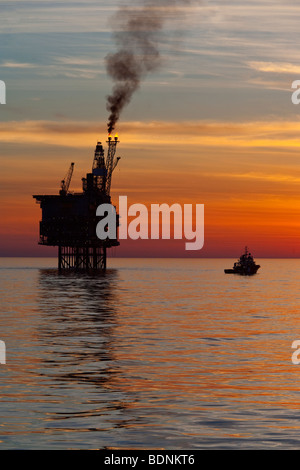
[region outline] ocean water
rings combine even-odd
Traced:
[[[300,445],[300,366],[292,363],[292,342],[300,338],[300,260],[257,260],[262,266],[257,275],[248,277],[224,274],[224,268],[231,267],[234,260],[214,259],[109,259],[107,273],[97,275],[57,274],[55,259],[1,258],[0,263],[0,339],[6,343],[6,364],[0,364],[0,449],[200,449],[297,449]]]

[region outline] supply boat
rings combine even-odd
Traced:
[[[233,274],[248,275],[252,275],[256,273],[260,267],[260,265],[257,265],[254,260],[252,255],[248,251],[247,247],[245,247],[245,251],[240,257],[238,261],[234,263],[234,265],[232,269],[226,269],[224,270],[225,274]]]

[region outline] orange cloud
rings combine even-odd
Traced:
[[[254,61],[250,61],[249,63],[248,61],[248,66],[253,69],[259,71],[271,73],[290,74],[300,74],[300,66],[291,63],[281,62],[276,62]]]
[[[122,140],[123,134],[125,145],[137,145],[166,146],[171,147],[179,145],[186,146],[216,146],[251,147],[300,147],[299,137],[300,121],[280,121],[268,122],[264,121],[246,122],[228,122],[200,121],[198,122],[151,122],[147,123],[133,122],[120,124],[118,129]],[[20,121],[0,122],[0,143],[41,144],[54,145],[75,148],[90,148],[91,142],[95,142],[95,136],[99,136],[99,129],[105,129],[105,123],[101,126],[95,123],[83,122]],[[107,136],[105,132],[101,135],[105,140]]]

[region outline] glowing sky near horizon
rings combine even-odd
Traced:
[[[161,46],[163,61],[161,68],[147,77],[122,115],[118,129],[121,143],[118,150],[122,160],[113,177],[112,196],[117,200],[118,195],[127,194],[130,202],[152,203],[205,203],[205,248],[195,256],[238,256],[244,245],[248,244],[257,256],[300,256],[300,107],[291,103],[291,83],[300,78],[299,38],[300,5],[293,1],[278,1],[207,0],[184,10],[181,21],[167,23]],[[111,17],[118,7],[127,3],[118,1],[105,2],[101,0],[84,2],[39,0],[35,1],[0,1],[0,79],[7,83],[7,105],[0,105],[0,200],[1,204],[0,255],[44,255],[56,253],[37,245],[40,211],[31,194],[58,192],[59,184],[71,161],[76,161],[71,189],[80,189],[81,178],[91,167],[96,140],[106,141],[106,97],[111,91],[112,84],[105,71],[105,55],[117,49],[111,37],[112,27]],[[173,242],[152,245],[137,244],[137,255],[182,256],[186,254]],[[123,243],[118,252],[123,256],[135,254],[135,245]]]

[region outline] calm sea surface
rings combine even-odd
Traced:
[[[300,366],[292,363],[292,342],[300,337],[300,260],[257,260],[263,268],[253,277],[226,276],[222,269],[232,266],[234,260],[190,260],[108,259],[109,268],[105,275],[58,275],[55,259],[2,258],[0,262],[0,339],[6,343],[7,355],[6,364],[0,365],[0,449],[101,449],[109,447],[121,449],[257,449],[264,448],[295,449],[300,447]]]

